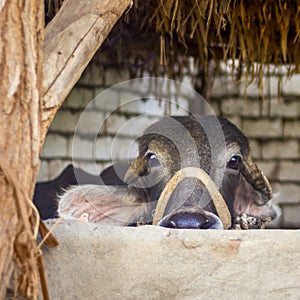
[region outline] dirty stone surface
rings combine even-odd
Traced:
[[[44,258],[51,299],[59,300],[90,299],[230,299],[300,299],[300,231],[270,230],[233,231],[195,230],[177,230],[151,226],[146,226],[137,228],[101,226],[97,224],[66,220],[57,226],[54,232],[60,243],[58,247],[50,249],[43,247]],[[50,228],[56,221],[50,220],[45,223]]]

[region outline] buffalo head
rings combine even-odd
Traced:
[[[269,202],[273,196],[270,184],[264,174],[252,160],[248,140],[238,128],[225,118],[218,118],[214,116],[179,116],[177,117],[166,117],[150,126],[138,140],[139,152],[137,157],[131,164],[124,178],[126,185],[120,186],[101,186],[89,185],[71,189],[61,197],[59,205],[59,212],[61,216],[79,218],[84,213],[88,213],[90,221],[112,224],[125,225],[131,223],[151,223],[158,200],[170,179],[179,171],[188,167],[196,167],[208,174],[217,187],[225,201],[232,220],[230,226],[234,228],[235,222],[244,216],[260,221],[252,224],[254,228],[261,221],[271,220],[276,214]],[[173,190],[159,225],[167,227],[177,228],[222,229],[223,225],[219,217],[218,212],[209,192],[203,183],[194,178],[184,178]]]

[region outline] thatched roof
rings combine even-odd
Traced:
[[[190,64],[189,58],[194,57],[194,63],[205,71],[209,61],[213,60],[218,67],[220,61],[239,62],[232,65],[232,70],[241,75],[250,74],[250,78],[261,78],[264,66],[271,64],[277,66],[284,64],[288,66],[288,74],[299,72],[300,58],[300,1],[268,0],[192,0],[188,1],[180,0],[149,0],[141,1],[135,0],[132,7],[121,18],[93,60],[105,66],[106,64],[126,67],[130,70],[133,76],[139,76],[146,70],[153,75],[158,75],[165,71],[171,79],[181,77],[184,68]],[[63,2],[62,0],[48,0],[46,4],[46,13],[50,18]]]

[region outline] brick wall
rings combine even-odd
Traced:
[[[282,77],[280,94],[278,94],[278,74],[265,78],[264,90],[265,96],[262,102],[259,91],[256,84],[251,84],[247,90],[247,100],[243,97],[245,83],[236,84],[228,77],[217,78],[212,89],[211,102],[217,114],[227,117],[241,129],[249,139],[255,161],[256,161],[270,180],[275,194],[275,199],[283,211],[280,218],[274,226],[282,228],[300,228],[300,75],[294,75],[289,81]]]
[[[91,66],[86,71],[76,86],[72,91],[57,113],[49,130],[41,154],[41,164],[38,181],[48,180],[57,176],[65,166],[71,163],[93,174],[99,174],[102,169],[110,165],[112,161],[125,160],[134,158],[138,152],[134,140],[152,123],[165,114],[180,115],[187,114],[189,109],[189,100],[195,92],[188,87],[181,90],[178,96],[178,86],[175,82],[145,78],[123,82],[130,78],[127,72],[109,71],[104,78],[95,67]],[[188,78],[184,81],[191,86],[191,82]],[[171,104],[164,101],[171,98]]]
[[[186,114],[196,97],[193,91],[186,87],[179,89],[175,83],[164,84],[157,84],[148,78],[124,83],[113,88],[110,87],[129,78],[129,74],[124,71],[107,71],[104,76],[95,66],[88,68],[57,114],[49,130],[41,155],[41,165],[38,181],[47,180],[55,177],[67,164],[72,163],[91,173],[96,174],[113,161],[133,158],[136,153],[135,138],[141,134],[146,127],[165,114]],[[281,80],[281,92],[278,96],[278,82],[282,74],[278,74],[265,78],[264,92],[265,96],[263,102],[260,98],[260,94],[256,84],[249,85],[247,91],[247,97],[245,101],[245,82],[236,82],[229,76],[221,76],[215,77],[211,93],[210,105],[214,109],[215,113],[227,117],[241,129],[249,139],[254,157],[270,180],[275,193],[275,198],[282,210],[282,215],[274,226],[284,228],[300,228],[300,104],[300,75],[295,75],[287,82],[283,76]],[[192,78],[187,74],[182,81],[188,86],[192,86]],[[168,105],[163,101],[156,100],[167,96],[173,101],[172,105]],[[84,119],[84,125],[76,129],[79,118]]]

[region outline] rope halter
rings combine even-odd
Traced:
[[[199,168],[195,167],[187,167],[178,171],[170,180],[165,187],[158,200],[156,208],[154,213],[153,220],[153,225],[157,225],[162,218],[163,218],[166,207],[174,190],[180,181],[186,178],[197,178],[205,187],[208,191],[215,207],[218,215],[223,224],[225,229],[229,229],[231,226],[231,215],[227,205],[219,191],[216,185],[207,173],[203,170]]]

